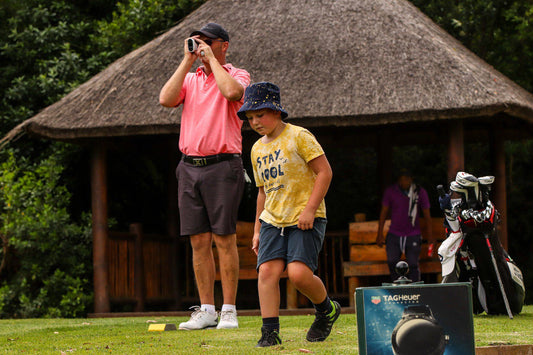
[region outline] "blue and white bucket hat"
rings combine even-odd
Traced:
[[[282,119],[288,117],[288,113],[282,108],[280,101],[280,91],[279,87],[272,83],[268,82],[260,82],[252,84],[246,88],[244,98],[244,103],[237,113],[237,114],[241,120],[247,120],[246,111],[257,111],[266,108],[281,112]]]

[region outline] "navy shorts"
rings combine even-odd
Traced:
[[[192,235],[210,232],[220,235],[235,234],[238,210],[244,187],[244,172],[242,160],[239,156],[228,160],[205,166],[200,167],[181,161],[176,170],[176,174],[178,181],[178,200],[180,219],[180,235]]]
[[[318,256],[323,244],[326,228],[327,220],[323,218],[315,218],[313,228],[308,230],[302,230],[295,226],[286,227],[282,229],[262,221],[261,224],[257,262],[257,271],[261,264],[274,259],[281,259],[285,260],[286,264],[296,261],[304,262],[313,272],[318,268]]]

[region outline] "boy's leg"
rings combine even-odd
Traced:
[[[258,290],[262,320],[262,336],[255,347],[267,347],[281,344],[281,340],[279,336],[279,328],[280,330],[279,318],[280,296],[279,281],[285,267],[285,261],[282,259],[275,259],[263,263],[259,266],[258,283]]]
[[[285,267],[285,261],[282,259],[275,259],[263,263],[259,266],[258,283],[258,291],[262,318],[279,317],[280,297],[279,281]]]
[[[307,340],[315,342],[325,340],[329,335],[334,322],[337,320],[341,312],[340,305],[336,302],[330,300],[322,280],[312,272],[318,267],[318,255],[322,247],[326,226],[326,220],[321,218],[315,218],[313,229],[307,230],[301,230],[297,228],[290,228],[288,232],[288,242],[287,267],[289,278],[296,288],[311,300],[316,310],[315,319],[307,334]]]
[[[327,292],[322,281],[318,276],[314,275],[313,271],[305,264],[299,261],[295,261],[288,264],[287,267],[288,275],[290,280],[298,290],[303,294],[314,304],[320,304],[327,296]]]
[[[315,342],[324,341],[329,335],[333,325],[340,315],[341,308],[337,301],[332,301],[329,297],[322,281],[318,276],[314,275],[313,271],[305,264],[298,261],[288,264],[288,270],[289,278],[296,288],[307,297],[313,304],[316,311],[315,315],[315,319],[308,332],[306,338],[308,341]]]

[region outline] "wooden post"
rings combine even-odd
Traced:
[[[172,255],[173,255],[170,273],[173,284],[172,285],[172,293],[174,300],[173,304],[170,306],[174,309],[179,309],[181,302],[179,288],[181,274],[188,277],[183,268],[180,273],[180,265],[184,263],[178,263],[179,253],[179,240],[180,234],[179,230],[178,207],[176,169],[179,162],[178,156],[179,152],[176,146],[177,137],[171,136],[166,147],[168,156],[168,163],[167,192],[168,196],[167,215],[167,232],[172,240]]]
[[[506,183],[506,172],[505,149],[505,141],[499,130],[499,126],[492,126],[490,134],[490,149],[492,170],[495,177],[492,196],[495,207],[500,213],[501,221],[499,228],[499,237],[503,247],[507,250],[508,246],[507,216]]]
[[[448,182],[455,180],[456,175],[458,171],[464,171],[464,129],[462,120],[458,120],[450,122],[449,126],[448,135],[448,170],[447,174]]]
[[[131,224],[129,229],[131,233],[135,235],[134,269],[134,291],[136,302],[135,309],[134,307],[135,312],[140,312],[144,311],[145,297],[145,285],[144,270],[143,247],[143,235],[142,224],[138,223],[133,223],[135,224]]]
[[[391,134],[388,129],[384,129],[378,133],[377,152],[377,169],[379,185],[379,195],[381,196],[387,187],[391,184],[393,180],[392,173],[392,149]]]
[[[91,189],[92,211],[93,251],[93,267],[94,289],[94,309],[95,313],[108,313],[110,310],[110,303],[108,285],[107,247],[108,233],[107,196],[106,165],[106,149],[102,142],[98,141],[93,146],[91,161]]]

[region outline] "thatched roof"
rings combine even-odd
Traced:
[[[169,31],[119,60],[59,101],[25,122],[19,129],[54,139],[75,139],[95,137],[178,133],[181,110],[161,107],[158,102],[159,91],[181,61],[183,39],[207,22],[218,22],[227,28],[231,38],[227,61],[250,71],[253,81],[269,80],[281,86],[283,104],[293,119],[306,126],[324,125],[343,126],[377,125],[403,122],[491,116],[502,112],[533,123],[533,96],[473,54],[406,0],[327,0],[311,2],[304,0],[210,0]]]

